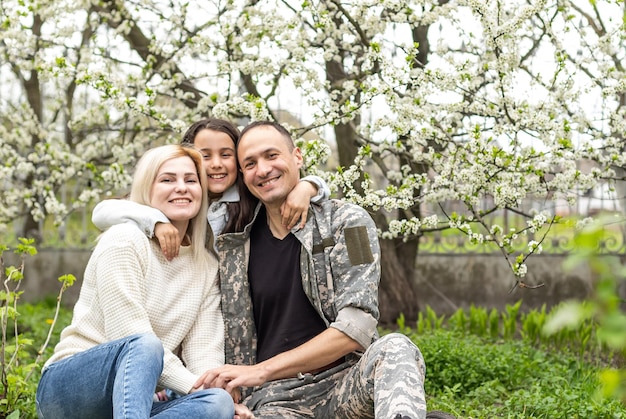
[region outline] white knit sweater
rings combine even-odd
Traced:
[[[187,393],[201,373],[224,363],[224,328],[221,310],[216,258],[208,253],[205,261],[195,261],[190,247],[181,247],[179,256],[170,262],[165,259],[157,243],[147,238],[143,232],[131,222],[112,226],[101,237],[87,265],[79,298],[75,306],[71,324],[63,330],[53,356],[47,361],[47,365],[102,343],[138,333],[153,333],[160,338],[165,348],[164,369],[158,384],[183,394]]]

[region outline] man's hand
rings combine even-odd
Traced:
[[[254,419],[255,417],[252,412],[249,408],[242,404],[236,403],[235,406],[235,414],[234,419]]]
[[[232,394],[234,390],[240,387],[250,387],[262,385],[267,381],[268,373],[264,367],[258,365],[248,366],[224,365],[224,366],[206,371],[194,384],[194,388],[222,388]]]
[[[156,224],[154,231],[154,235],[158,240],[163,253],[167,260],[171,260],[178,256],[181,240],[178,229],[169,223],[159,223]]]

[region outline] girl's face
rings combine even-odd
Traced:
[[[237,178],[237,166],[235,150],[235,144],[228,134],[221,132],[207,129],[203,129],[194,137],[194,147],[202,154],[204,167],[208,178],[208,188],[209,196],[214,197],[220,197],[228,188],[234,184]]]

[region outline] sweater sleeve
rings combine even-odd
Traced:
[[[155,225],[159,222],[164,223],[169,223],[168,219],[162,212],[155,208],[127,200],[123,199],[108,199],[97,204],[92,213],[92,221],[95,226],[104,231],[114,225],[129,222],[134,223],[148,238],[153,238]]]
[[[203,373],[208,369],[219,367],[224,364],[224,324],[220,304],[220,292],[219,287],[215,282],[215,286],[211,287],[210,292],[206,295],[200,311],[196,317],[196,321],[182,344],[182,358],[187,368],[192,372],[199,375]],[[215,276],[217,272],[215,270],[210,273]]]
[[[147,313],[143,307],[144,303],[143,298],[145,284],[143,280],[146,274],[149,245],[145,236],[141,236],[135,228],[125,229],[120,226],[108,231],[100,240],[97,247],[98,253],[93,255],[97,258],[95,268],[96,288],[100,306],[103,314],[104,332],[107,339],[113,340],[137,333],[152,332],[151,326]]]

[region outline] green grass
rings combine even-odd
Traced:
[[[500,332],[494,337],[494,328],[475,326],[481,322],[494,326],[496,316],[484,316],[487,310],[476,308],[462,319],[459,312],[445,320],[430,311],[413,329],[399,321],[397,331],[406,334],[420,347],[427,365],[427,375],[425,385],[429,410],[444,410],[456,415],[459,419],[506,418],[548,418],[553,419],[626,418],[626,409],[620,402],[597,397],[599,387],[598,372],[605,365],[595,349],[582,354],[566,340],[579,339],[576,333],[562,337],[564,341],[559,347],[549,340],[540,341],[527,334],[525,339],[519,337],[523,330],[546,315],[542,312],[535,316],[519,315],[516,304],[498,315]],[[24,352],[34,360],[37,351],[44,340],[54,311],[54,299],[35,304],[24,304],[20,306],[19,326],[22,337],[32,338],[33,346]],[[23,394],[17,406],[20,410],[19,418],[35,418],[34,395],[39,375],[35,374],[29,382],[28,392]],[[71,310],[63,308],[53,337],[45,353],[44,359],[50,356],[62,329],[71,321]],[[503,339],[504,322],[517,317],[518,333],[510,333]]]
[[[72,314],[70,310],[65,308],[60,311],[56,326],[53,330],[50,342],[42,352],[41,361],[37,366],[34,363],[47,337],[55,313],[56,299],[49,299],[36,304],[20,304],[17,317],[20,347],[17,358],[12,358],[15,353],[15,345],[14,320],[8,319],[7,324],[7,333],[3,365],[3,370],[8,374],[1,379],[7,379],[9,391],[1,381],[0,384],[0,417],[14,419],[36,419],[35,400],[35,395],[42,365],[53,353],[54,345],[58,342],[61,329],[70,323]],[[31,374],[33,367],[35,371]]]
[[[520,340],[494,341],[490,339],[444,330],[436,330],[420,336],[413,334],[409,335],[421,349],[427,366],[427,376],[425,385],[429,410],[442,410],[450,412],[460,418],[548,418],[553,419],[626,418],[626,410],[622,404],[613,400],[602,400],[598,395],[599,383],[598,378],[599,366],[583,361],[573,354],[543,351]]]
[[[398,321],[397,330],[411,338],[421,350],[425,360],[427,370],[425,386],[429,410],[445,410],[461,418],[473,419],[492,418],[548,418],[553,419],[626,418],[626,408],[618,401],[599,397],[602,386],[598,376],[603,369],[623,365],[623,357],[609,351],[598,342],[597,325],[591,318],[576,327],[562,330],[552,336],[541,333],[550,315],[544,308],[522,312],[520,301],[500,311],[472,306],[466,310],[460,310],[449,316],[438,315],[428,306],[421,312],[414,327],[409,327],[402,316]]]

